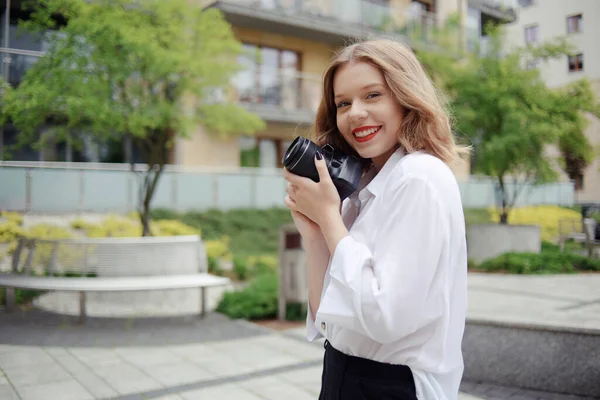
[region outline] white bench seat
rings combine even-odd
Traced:
[[[144,276],[132,277],[96,277],[86,278],[64,277],[48,277],[14,274],[0,274],[0,287],[7,287],[6,296],[7,311],[11,312],[15,304],[14,288],[23,289],[58,291],[76,291],[80,293],[80,322],[84,323],[86,316],[85,303],[86,299],[85,292],[106,292],[141,291],[175,289],[200,288],[201,292],[201,316],[204,317],[206,312],[206,297],[205,288],[210,287],[225,286],[231,283],[229,278],[216,276],[205,273],[198,273],[189,275]]]

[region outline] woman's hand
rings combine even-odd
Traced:
[[[335,215],[339,216],[341,200],[338,193],[329,174],[326,164],[318,152],[315,161],[315,165],[319,175],[319,182],[315,182],[310,179],[296,175],[284,169],[284,177],[289,183],[287,190],[288,194],[285,200],[286,205],[291,211],[296,223],[296,219],[304,225],[306,221],[301,220],[299,216],[294,217],[294,213],[299,213],[310,221],[322,228],[323,223]]]
[[[296,189],[295,185],[288,183],[286,189],[288,194],[284,200],[287,207],[291,210],[291,214],[295,225],[301,235],[305,241],[314,241],[323,239],[322,233],[320,227],[314,222],[299,212],[294,210],[296,206],[295,201],[296,194],[295,193]]]

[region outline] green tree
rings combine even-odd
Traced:
[[[31,19],[21,24],[27,29],[45,34],[49,44],[48,52],[26,73],[22,82],[6,100],[6,111],[17,128],[21,130],[20,143],[39,143],[49,138],[70,141],[77,145],[84,131],[98,142],[130,139],[147,165],[147,171],[142,172],[138,207],[144,236],[149,235],[149,212],[153,195],[168,159],[169,151],[176,137],[188,137],[192,128],[201,123],[213,135],[250,134],[264,127],[264,123],[256,116],[227,101],[227,92],[232,76],[239,69],[235,58],[242,50],[241,43],[236,40],[230,27],[217,9],[204,9],[190,0],[94,0],[36,0],[32,10]],[[42,128],[52,127],[42,134]]]
[[[592,115],[600,119],[600,106],[596,103],[596,99],[591,86],[586,80],[580,80],[556,91],[561,101],[558,103],[556,112],[561,113],[563,117],[571,122],[570,128],[561,133],[558,143],[558,147],[561,153],[560,165],[570,179],[575,180],[579,178],[597,155],[594,148],[585,134],[585,130],[589,123],[587,115]]]
[[[499,199],[498,206],[501,223],[508,224],[508,214],[523,189],[531,184],[548,182],[556,179],[557,175],[553,160],[547,154],[549,146],[565,143],[573,157],[582,157],[589,160],[585,146],[581,146],[584,126],[582,112],[597,108],[589,83],[582,79],[559,90],[548,88],[542,79],[537,68],[527,68],[528,64],[566,56],[570,51],[570,45],[561,37],[534,47],[509,49],[502,45],[503,40],[501,28],[490,28],[488,43],[485,50],[469,54],[458,50],[451,52],[433,52],[423,48],[419,49],[421,59],[432,76],[446,91],[450,98],[457,131],[468,136],[474,150],[472,164],[474,171],[494,178]]]

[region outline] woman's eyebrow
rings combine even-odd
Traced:
[[[374,82],[376,83],[371,83],[366,85],[361,88],[361,90],[367,89],[375,87],[380,87],[384,86],[380,83]],[[342,93],[339,93],[334,96],[335,99],[346,96]]]

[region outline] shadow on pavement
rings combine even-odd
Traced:
[[[131,346],[154,346],[175,345],[225,340],[248,337],[264,334],[265,330],[242,321],[231,320],[222,314],[210,313],[203,320],[196,316],[146,318],[101,318],[89,317],[84,325],[79,325],[78,317],[52,313],[31,308],[10,313],[0,310],[0,344],[35,346],[100,347]]]

